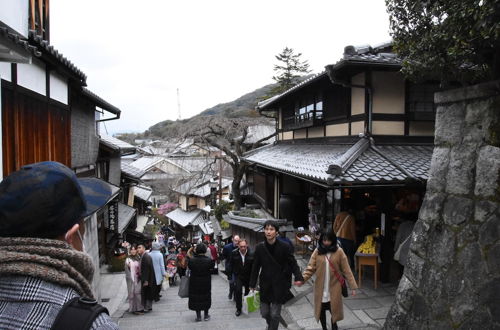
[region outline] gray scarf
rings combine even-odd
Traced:
[[[65,242],[58,240],[51,239],[29,238],[20,237],[14,238],[8,238],[0,237],[0,276],[5,275],[18,275],[31,276],[37,278],[63,286],[68,286],[74,289],[82,296],[94,298],[91,285],[94,270],[91,258],[87,254],[77,251]]]

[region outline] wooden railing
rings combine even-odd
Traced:
[[[323,116],[323,111],[312,111],[305,113],[301,114],[297,114],[293,116],[285,118],[284,117],[283,128],[287,130],[292,129],[296,129],[310,127],[314,126],[317,124],[322,122]]]

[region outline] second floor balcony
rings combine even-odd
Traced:
[[[310,127],[323,123],[323,111],[311,111],[303,113],[298,113],[293,116],[284,118],[283,123],[283,129],[288,130],[298,129]]]

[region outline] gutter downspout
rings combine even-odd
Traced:
[[[350,88],[360,88],[365,89],[368,93],[368,126],[366,130],[365,135],[370,136],[372,132],[372,114],[373,96],[373,92],[371,87],[366,85],[352,84],[348,82],[340,80],[334,77],[333,71],[333,67],[330,65],[326,66],[327,73],[332,84],[335,84]]]

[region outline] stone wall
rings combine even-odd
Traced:
[[[408,263],[396,294],[396,300],[389,313],[384,329],[500,329],[500,324],[500,130],[500,81],[435,94],[435,101],[438,106],[436,120],[435,145],[426,195],[412,236]]]

